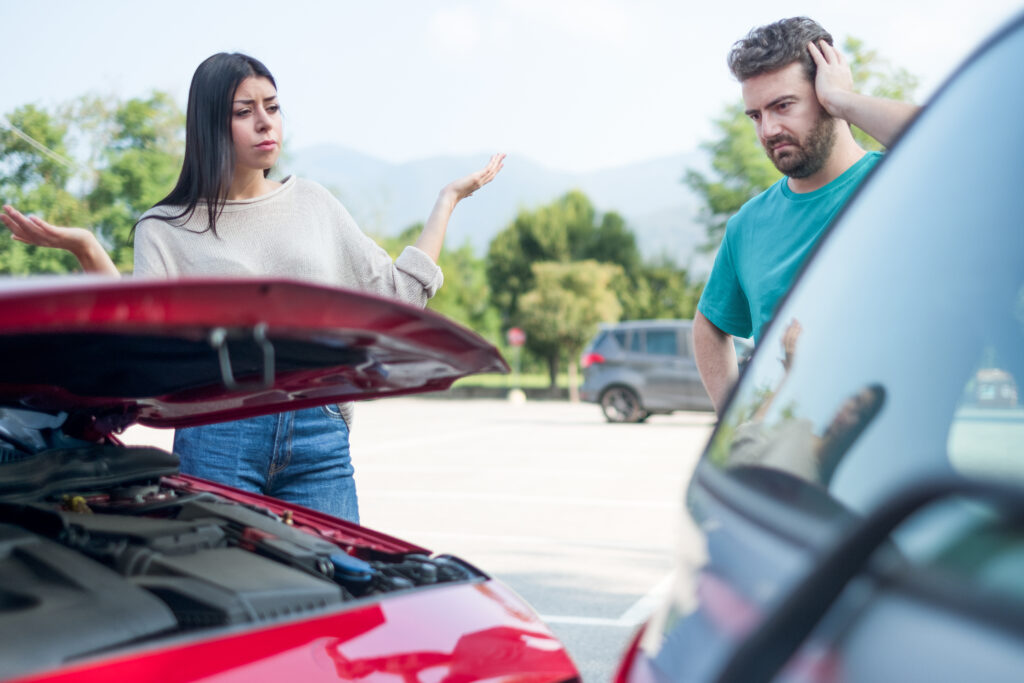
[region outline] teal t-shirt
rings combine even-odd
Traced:
[[[786,177],[746,203],[728,222],[723,240],[697,309],[722,331],[739,337],[760,339],[762,329],[774,314],[778,302],[788,290],[801,266],[828,225],[860,183],[881,157],[880,152],[869,152],[828,185],[808,193],[794,193],[789,189]]]

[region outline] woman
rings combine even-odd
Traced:
[[[247,55],[221,53],[204,60],[193,76],[186,113],[186,146],[182,170],[174,190],[136,222],[135,239],[135,276],[170,278],[185,276],[261,276],[297,278],[361,290],[423,306],[444,280],[436,263],[451,213],[458,202],[492,180],[501,168],[504,155],[494,155],[485,168],[443,187],[418,240],[394,260],[358,228],[344,207],[319,184],[291,176],[280,182],[268,179],[269,170],[279,157],[283,133],[275,80],[263,64]],[[352,404],[341,404],[178,430],[174,444],[183,472],[291,501],[358,522],[358,507],[348,442]],[[54,227],[37,217],[28,217],[6,205],[0,219],[12,231],[14,238],[31,244],[66,249],[75,255],[86,272],[116,275],[118,271],[89,229]]]

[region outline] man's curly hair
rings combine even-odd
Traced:
[[[746,37],[733,44],[728,56],[728,65],[734,76],[741,82],[756,76],[776,71],[798,61],[802,64],[806,76],[812,83],[816,76],[816,65],[807,49],[808,43],[824,40],[833,45],[833,37],[816,22],[806,17],[792,17],[753,29]]]

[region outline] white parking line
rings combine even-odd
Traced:
[[[666,549],[660,546],[598,541],[576,540],[546,537],[479,534],[456,532],[447,532],[427,530],[389,529],[388,533],[401,538],[419,538],[428,537],[445,541],[479,541],[489,543],[498,543],[518,546],[541,545],[574,546],[587,548],[639,552],[663,555]]]
[[[596,618],[592,617],[564,616],[539,615],[542,620],[548,624],[560,624],[609,627],[622,628],[632,628],[637,624],[625,623],[619,619]]]
[[[417,436],[406,438],[383,441],[365,442],[359,437],[358,416],[353,427],[352,450],[358,457],[365,457],[396,450],[422,450],[423,445],[453,442],[466,442],[478,437],[485,437],[492,440],[495,435],[514,430],[515,426],[500,427],[490,426],[472,429],[454,430],[447,427],[442,431],[431,433],[420,432]]]
[[[372,491],[360,494],[360,499],[369,498],[407,499],[485,501],[511,503],[609,507],[669,510],[679,508],[682,504],[675,502],[639,500],[619,500],[603,498],[575,498],[560,496],[536,496],[509,494],[396,490],[388,491]]]
[[[579,482],[585,480],[593,481],[620,480],[624,477],[621,472],[608,468],[586,471],[571,468],[507,466],[503,467],[486,462],[486,474],[492,478],[509,477],[542,477],[550,479],[567,478]],[[405,463],[393,463],[386,464],[371,462],[365,464],[359,461],[355,463],[357,470],[357,476],[369,474],[378,475],[433,475],[462,476],[479,475],[483,466],[479,462],[472,467],[436,465],[412,465]],[[683,473],[678,476],[679,485],[673,490],[682,490]],[[575,454],[559,454],[558,458],[571,459]],[[356,457],[362,456],[361,451]]]
[[[653,612],[657,605],[661,603],[671,587],[675,574],[668,574],[650,590],[621,615],[619,620],[626,623],[638,624],[647,619]]]
[[[609,627],[620,628],[634,628],[650,617],[656,607],[664,598],[672,583],[674,575],[669,574],[636,602],[617,619],[577,616],[549,615],[539,615],[542,620],[550,624],[560,624]]]

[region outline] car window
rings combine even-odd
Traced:
[[[673,330],[646,330],[646,344],[645,349],[647,353],[661,355],[669,355],[673,356],[678,355],[677,331]]]
[[[614,336],[606,330],[601,330],[591,343],[589,347],[590,351],[601,353],[608,353],[617,349],[617,344]]]
[[[1013,113],[1024,109],[1024,84],[1020,75],[1009,76],[1007,70],[1024,52],[1024,32],[1019,32],[976,61],[924,113],[866,181],[806,269],[794,292],[786,299],[761,341],[709,446],[707,459],[724,470],[741,474],[745,486],[758,486],[749,470],[767,467],[820,489],[851,511],[864,511],[921,478],[959,474],[1014,477],[1024,481],[1024,415],[1017,398],[1018,382],[1024,380],[1024,197],[1019,187],[1024,173],[1024,130]],[[970,136],[950,136],[970,124]],[[778,486],[764,495],[783,497]]]
[[[678,332],[679,340],[680,354],[688,358],[693,358],[692,337],[692,329],[688,328]]]
[[[627,332],[623,330],[615,330],[612,335],[618,344],[620,349],[627,349]]]
[[[643,331],[639,330],[633,330],[631,336],[630,351],[640,353],[644,351]]]

